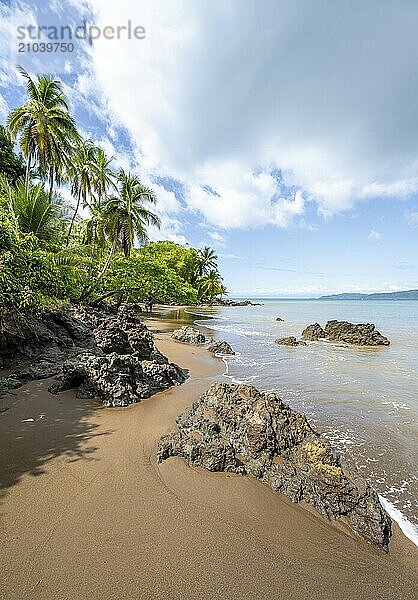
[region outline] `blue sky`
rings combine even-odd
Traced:
[[[418,47],[414,25],[418,22],[418,4],[405,0],[401,5],[383,0],[335,2],[300,0],[165,0],[100,0],[37,0],[29,2],[1,2],[0,122],[24,97],[24,87],[13,67],[19,62],[32,73],[53,71],[64,81],[79,128],[116,158],[114,162],[134,171],[156,188],[163,225],[161,231],[151,231],[152,239],[168,239],[197,246],[210,245],[216,249],[226,285],[234,296],[308,296],[334,292],[409,289],[418,287]],[[73,52],[50,54],[17,52],[17,26],[81,25],[84,19],[99,28],[131,25],[145,27],[146,39],[98,39],[91,44],[75,39]]]

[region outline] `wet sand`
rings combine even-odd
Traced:
[[[171,359],[191,371],[188,382],[126,409],[104,409],[94,402],[76,399],[72,391],[55,396],[46,392],[50,381],[31,383],[0,400],[0,407],[10,408],[0,414],[0,470],[1,500],[0,597],[9,600],[28,598],[63,600],[100,599],[300,599],[413,599],[418,595],[418,551],[395,526],[390,555],[384,555],[341,528],[333,526],[310,509],[294,504],[255,480],[230,474],[218,474],[189,468],[182,459],[172,458],[157,466],[156,448],[159,437],[175,427],[175,418],[222,373],[223,363],[202,349],[174,342],[162,331],[167,325],[154,320],[150,324],[157,331],[157,346]],[[20,422],[31,417],[34,422]]]

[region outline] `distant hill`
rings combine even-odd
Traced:
[[[323,300],[418,300],[418,290],[408,290],[406,291],[402,291],[382,293],[363,294],[359,293],[346,293],[322,296],[318,299]]]

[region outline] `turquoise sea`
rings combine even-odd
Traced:
[[[312,424],[325,435],[348,464],[355,465],[377,490],[388,510],[409,536],[418,540],[418,419],[418,301],[340,301],[251,299],[255,302],[262,302],[263,306],[191,308],[183,315],[174,310],[171,317],[192,322],[211,329],[214,337],[226,339],[237,352],[237,356],[226,359],[226,375],[231,381],[248,383],[266,391],[274,390],[292,407],[306,414]],[[373,349],[349,347],[323,342],[313,342],[304,347],[286,347],[275,344],[275,338],[291,335],[299,336],[305,327],[316,321],[323,325],[330,319],[375,323],[378,330],[390,339],[391,346]],[[285,322],[275,322],[279,315]]]

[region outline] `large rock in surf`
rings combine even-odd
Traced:
[[[291,346],[295,347],[301,345],[306,346],[306,343],[303,341],[299,341],[293,336],[288,336],[290,337],[285,337],[276,339],[275,342],[280,345]]]
[[[190,326],[184,326],[179,329],[174,331],[171,336],[175,340],[185,343],[194,344],[203,344],[206,340],[204,335],[198,330]]]
[[[89,353],[85,353],[69,359],[63,364],[63,375],[61,381],[49,387],[50,392],[55,393],[77,387],[77,398],[99,398],[105,406],[124,407],[137,402],[169,387],[183,383],[186,379],[186,374],[179,366],[167,360],[163,363],[141,359],[133,354],[119,355],[115,353],[100,356]]]
[[[328,441],[320,436],[309,424],[305,416],[291,409],[275,393],[261,393],[252,386],[215,383],[185,412],[177,418],[177,431],[163,437],[159,443],[158,458],[160,462],[172,456],[183,456],[190,465],[202,467],[212,471],[230,471],[245,475],[251,475],[266,483],[275,491],[286,494],[295,502],[303,500],[311,504],[323,515],[331,519],[345,518],[357,534],[372,544],[387,551],[391,530],[391,520],[380,504],[377,494],[356,472],[350,472],[342,465],[338,456],[334,454]]]
[[[363,323],[355,324],[345,321],[332,320],[328,321],[324,329],[317,323],[308,326],[302,333],[302,338],[308,340],[315,341],[323,339],[333,342],[337,342],[362,346],[386,346],[390,345],[390,341],[375,329],[375,324]]]
[[[375,329],[375,325],[370,323],[355,324],[345,321],[332,320],[327,322],[325,329],[326,338],[330,341],[335,341],[364,346],[387,346],[391,343],[388,339]]]
[[[234,355],[235,353],[229,343],[224,340],[213,340],[209,345],[207,350],[215,354],[226,355]]]
[[[315,323],[310,325],[302,331],[301,335],[303,339],[312,341],[316,341],[322,338],[325,338],[326,336],[325,332],[319,323]]]

